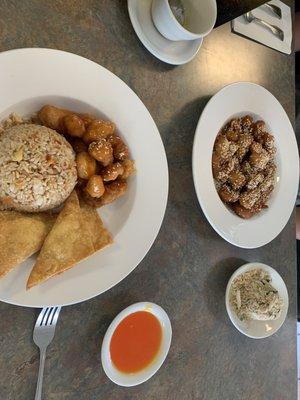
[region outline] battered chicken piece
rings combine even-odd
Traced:
[[[262,140],[262,135],[264,131],[265,133],[266,127],[264,121],[259,120],[252,124],[253,137],[254,135],[255,140],[259,142]]]
[[[121,163],[117,162],[109,165],[102,170],[101,173],[104,182],[112,181],[118,178],[118,176],[122,175],[124,172],[124,168]]]
[[[245,208],[238,203],[238,202],[235,203],[231,205],[233,211],[240,217],[244,219],[248,219],[252,218],[255,214],[256,213],[254,210],[250,210]]]
[[[230,141],[237,142],[239,138],[239,133],[236,131],[232,130],[228,129],[230,130],[225,131],[226,138]]]
[[[231,186],[234,190],[238,190],[242,188],[244,185],[246,181],[246,179],[242,172],[240,171],[233,171],[229,174],[228,179],[228,180]]]
[[[98,208],[111,203],[115,201],[118,198],[122,196],[126,193],[127,187],[128,186],[126,180],[118,179],[114,181],[107,184],[105,184],[105,192],[100,198],[92,197],[85,191],[82,192],[82,196],[85,202],[89,205],[95,208]]]
[[[38,117],[43,125],[55,130],[61,133],[63,133],[65,128],[64,127],[63,118],[67,115],[71,113],[70,111],[58,108],[54,106],[48,105],[44,105],[38,113]]]
[[[225,183],[228,179],[229,178],[229,174],[236,168],[237,163],[237,159],[238,158],[234,157],[230,159],[222,162],[217,166],[215,166],[214,175],[216,180],[221,183]],[[214,162],[218,162],[215,159]]]
[[[223,135],[219,135],[216,140],[215,143],[215,153],[221,157],[223,159],[227,159],[229,154],[229,149],[230,143],[228,139]]]
[[[275,145],[275,141],[273,136],[266,132],[265,131],[262,135],[262,143],[264,147],[268,152],[270,154],[273,156],[275,155],[276,151]]]
[[[113,134],[115,130],[115,124],[109,121],[98,120],[94,120],[88,124],[85,134],[83,135],[83,139],[86,143],[90,143],[96,141],[101,140],[101,139]]]
[[[227,123],[227,128],[229,128],[234,131],[241,132],[242,129],[241,120],[240,118],[235,118],[231,120],[230,120],[228,124]]]
[[[251,190],[247,190],[241,193],[239,200],[240,205],[247,209],[252,209],[254,205],[260,198],[260,188],[258,187],[256,188]]]
[[[83,120],[75,114],[69,114],[64,117],[63,118],[63,124],[65,133],[73,137],[82,137],[85,132],[85,126]]]
[[[127,184],[126,180],[117,179],[117,180],[105,185],[105,191],[102,197],[101,196],[102,204],[103,205],[109,204],[113,202],[118,198],[124,195],[127,189]]]
[[[270,161],[267,165],[264,171],[263,171],[265,176],[268,177],[272,177],[274,180],[275,176],[275,173],[277,169],[276,164],[272,161]]]
[[[102,139],[91,143],[89,146],[88,151],[91,156],[98,161],[104,166],[107,166],[113,162],[113,149],[110,143],[105,140],[107,139],[102,138]]]
[[[136,172],[135,163],[133,160],[130,160],[128,159],[121,162],[121,166],[122,165],[124,170],[121,176],[122,179],[126,179],[130,176],[134,174]]]
[[[124,142],[119,136],[115,135],[110,135],[107,137],[107,141],[112,145],[113,149],[113,154],[115,159],[119,161],[123,161],[127,159],[129,156],[129,150],[127,146]]]
[[[234,190],[231,188],[226,184],[224,184],[220,189],[218,192],[219,195],[223,202],[224,201],[226,203],[232,203],[236,202],[239,198],[239,192]]]
[[[258,170],[263,170],[266,166],[270,160],[270,156],[266,150],[264,149],[262,149],[262,151],[260,153],[252,152],[250,156],[249,157],[249,162],[252,167]]]
[[[257,187],[262,181],[263,183],[264,178],[264,174],[260,172],[261,173],[253,174],[253,175],[249,180],[246,185],[247,189],[253,189]]]
[[[250,147],[250,150],[253,154],[253,152],[259,154],[263,151],[263,148],[261,144],[255,141],[254,140]]]
[[[251,134],[247,133],[244,133],[239,136],[239,139],[237,143],[239,147],[236,154],[237,154],[237,156],[240,161],[243,160],[243,159],[248,151],[253,141],[253,138]]]
[[[250,129],[252,127],[253,119],[251,116],[247,115],[241,118],[241,124],[244,129]]]

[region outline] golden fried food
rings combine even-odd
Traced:
[[[251,166],[257,170],[264,170],[270,160],[270,156],[266,150],[264,149],[262,149],[260,153],[252,152],[251,153],[249,157],[249,162]]]
[[[251,175],[246,185],[247,190],[248,189],[252,189],[256,188],[259,184],[263,182],[264,178],[264,174],[260,172],[259,172],[255,174]]]
[[[105,189],[102,177],[99,175],[93,175],[89,179],[85,189],[88,194],[92,197],[100,198],[104,193],[105,191]]]
[[[88,179],[96,173],[96,162],[95,160],[89,153],[85,152],[81,152],[76,155],[76,161],[77,167],[78,177],[84,179]]]
[[[231,186],[234,190],[238,190],[242,188],[244,185],[246,181],[246,179],[244,175],[241,171],[237,170],[235,170],[231,172],[228,177],[228,180]]]
[[[54,106],[48,105],[44,105],[38,113],[38,117],[42,124],[43,125],[62,133],[64,132],[64,126],[63,119],[66,115],[70,114],[70,111],[58,108]]]
[[[256,135],[254,134],[265,132],[266,130],[266,125],[264,121],[260,120],[257,121],[252,124],[253,132],[254,136]]]
[[[90,143],[88,150],[89,154],[95,159],[100,162],[103,166],[107,166],[113,162],[113,149],[111,145],[107,140],[103,138],[95,142]]]
[[[100,199],[101,200],[101,204],[104,205],[109,204],[113,202],[118,198],[124,195],[127,189],[127,182],[124,180],[118,179],[114,181],[105,185],[105,191],[103,195]]]
[[[65,130],[65,133],[73,137],[82,137],[85,132],[85,127],[84,123],[80,117],[79,117],[75,114],[68,114],[63,118],[63,122]]]
[[[124,169],[123,165],[119,162],[118,162],[111,164],[104,168],[101,172],[102,177],[104,182],[112,181],[118,178],[118,176],[122,175],[124,173]]]
[[[77,115],[80,117],[84,124],[86,128],[87,128],[90,123],[96,119],[92,116],[88,114],[84,114],[78,113]]]
[[[238,162],[237,158],[235,157],[223,160],[223,159],[216,154],[217,155],[213,155],[213,159],[212,166],[214,178],[220,183],[225,183],[229,178],[230,173],[235,170]]]
[[[244,129],[248,129],[252,126],[253,122],[253,118],[251,116],[247,115],[241,118],[241,125]]]
[[[218,135],[215,142],[214,149],[215,154],[216,154],[225,159],[227,158],[229,154],[229,150],[230,142],[224,135]]]
[[[213,177],[218,181],[220,181],[221,176],[220,178],[219,174],[222,173],[222,160],[220,156],[217,153],[213,152],[212,157],[212,165]]]
[[[69,269],[82,260],[94,253],[94,248],[90,233],[85,228],[77,195],[75,191],[73,191],[59,214],[55,223],[52,229],[46,238],[40,252],[36,262],[33,267],[27,282],[27,290],[36,285],[41,283],[52,277],[61,273]]]
[[[226,139],[227,137],[228,141],[232,141],[234,142],[238,141],[239,137],[239,132],[233,130],[229,130],[227,131],[226,132]]]
[[[261,154],[263,150],[263,148],[261,144],[259,142],[253,141],[250,147],[250,152],[253,153]]]
[[[238,145],[237,156],[240,159],[238,160],[242,160],[245,156],[249,149],[253,141],[253,139],[252,135],[248,133],[243,133],[245,134],[240,134],[237,144]]]
[[[90,206],[81,200],[80,202],[80,206],[82,218],[83,223],[85,231],[89,232],[93,245],[94,251],[98,251],[102,249],[113,242],[112,238],[109,232],[104,228],[103,223],[98,213],[95,208]]]
[[[107,204],[109,204],[113,202],[117,199],[125,194],[127,189],[128,185],[126,180],[118,179],[116,180],[105,184],[105,191],[103,195],[99,198],[92,197],[85,191],[84,190],[81,194],[82,198],[86,203],[92,207],[97,208],[101,207]]]
[[[274,137],[270,134],[267,132],[263,132],[262,135],[262,143],[264,147],[267,151],[273,155],[276,153],[275,142]]]
[[[218,193],[223,202],[228,203],[232,203],[236,202],[239,198],[239,192],[232,189],[229,185],[225,184],[219,189]]]
[[[88,124],[86,132],[83,137],[83,139],[86,143],[90,143],[96,141],[101,140],[101,139],[113,134],[115,130],[115,124],[109,121],[97,120],[93,120]]]
[[[14,211],[0,211],[0,225],[1,229],[0,238],[0,257],[1,261],[0,266],[0,279],[14,268],[36,252],[40,250],[46,237],[50,231],[54,223],[57,216],[54,214],[42,212],[38,213],[22,213]]]
[[[123,168],[123,172],[121,176],[122,179],[126,179],[130,176],[134,174],[136,172],[135,163],[133,160],[128,159],[123,161],[122,160],[121,164]]]
[[[252,218],[255,214],[256,212],[253,210],[249,210],[243,207],[238,203],[235,203],[231,205],[231,206],[234,212],[239,216],[244,219],[248,219]]]
[[[276,166],[274,160],[276,150],[274,136],[267,132],[264,121],[258,121],[254,122],[252,116],[246,115],[240,118],[235,118],[231,120],[221,129],[216,138],[213,150],[212,159],[212,169],[214,178],[216,182],[218,193],[223,202],[230,205],[234,212],[241,217],[247,219],[267,207],[266,203],[270,196],[274,188]]]
[[[255,203],[259,201],[260,197],[260,190],[258,186],[257,188],[249,190],[248,189],[246,190],[241,193],[238,200],[239,200],[240,205],[247,209],[251,209],[254,207]]]
[[[88,194],[86,190],[82,190],[81,192],[80,190],[80,197],[82,200],[83,201],[91,207],[96,208],[102,207],[102,202],[101,197],[99,198],[93,197]]]
[[[109,135],[107,138],[108,142],[111,143],[111,144],[113,148],[113,154],[115,159],[119,161],[123,161],[129,157],[129,150],[127,146],[119,136],[115,135]]]

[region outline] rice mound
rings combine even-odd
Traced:
[[[74,188],[77,180],[77,173],[75,159],[75,155],[71,146],[65,138],[52,129],[42,126],[34,124],[19,124],[4,130],[0,137],[0,209],[11,209],[19,211],[35,212],[49,210],[59,206],[63,203],[70,194]]]

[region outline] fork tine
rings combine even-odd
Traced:
[[[45,326],[50,325],[50,320],[51,320],[54,309],[53,307],[50,307],[48,312],[47,315],[46,319],[44,321],[43,325]]]
[[[44,308],[41,310],[36,322],[36,326],[41,326],[47,312],[48,308],[47,306],[46,308]]]
[[[57,320],[61,309],[61,307],[56,307],[51,322],[52,325],[56,325]]]

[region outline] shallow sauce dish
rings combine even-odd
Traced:
[[[147,302],[140,302],[132,305],[123,310],[122,312],[117,315],[110,325],[104,337],[101,352],[101,359],[103,368],[107,376],[115,383],[121,386],[134,386],[143,383],[154,375],[162,365],[168,353],[171,344],[172,332],[171,324],[168,316],[164,310],[159,306],[153,303]],[[146,367],[138,372],[130,373],[124,373],[118,370],[113,364],[110,353],[110,345],[112,337],[118,325],[129,315],[140,311],[146,311],[151,313],[159,320],[162,330],[161,344],[158,352],[153,361]]]
[[[8,51],[0,54],[0,85],[3,93],[0,99],[0,119],[3,119],[13,112],[28,117],[46,104],[52,104],[78,112],[85,112],[114,122],[120,135],[129,146],[132,158],[136,159],[137,174],[130,178],[129,189],[125,196],[114,203],[99,210],[103,223],[112,234],[114,241],[112,245],[59,276],[26,292],[25,284],[35,258],[30,258],[0,280],[0,300],[14,304],[35,307],[72,304],[89,299],[107,290],[119,282],[135,268],[147,253],[156,237],[160,228],[166,207],[168,191],[168,170],[166,157],[162,141],[157,128],[150,114],[139,98],[123,81],[106,69],[91,61],[76,55],[56,50],[35,48]],[[156,162],[152,163],[154,153]]]
[[[225,87],[221,90],[209,101],[201,115],[197,126],[194,140],[192,161],[193,165],[193,178],[198,200],[206,217],[214,229],[227,241],[239,247],[246,248],[257,248],[270,242],[280,233],[288,221],[294,207],[297,194],[299,174],[299,161],[297,145],[293,129],[288,117],[284,110],[276,98],[264,88],[256,84],[245,82],[239,82]],[[268,203],[268,208],[249,220],[244,220],[237,216],[227,207],[222,202],[217,193],[212,173],[212,153],[215,140],[219,131],[231,118],[240,116],[248,114],[256,119],[261,119],[266,122],[267,130],[274,136],[277,149],[276,161],[277,167],[275,188]]]
[[[243,334],[251,338],[258,339],[265,338],[274,334],[282,325],[285,321],[288,309],[288,304],[289,304],[287,288],[283,280],[276,270],[267,265],[260,263],[248,263],[237,269],[231,277],[227,285],[225,298],[226,308],[229,317],[234,326]],[[283,307],[280,316],[276,320],[264,321],[254,320],[247,322],[242,322],[233,310],[229,300],[230,291],[233,280],[239,275],[253,269],[257,269],[257,268],[265,270],[270,276],[272,281],[271,284],[278,292],[283,301]]]

